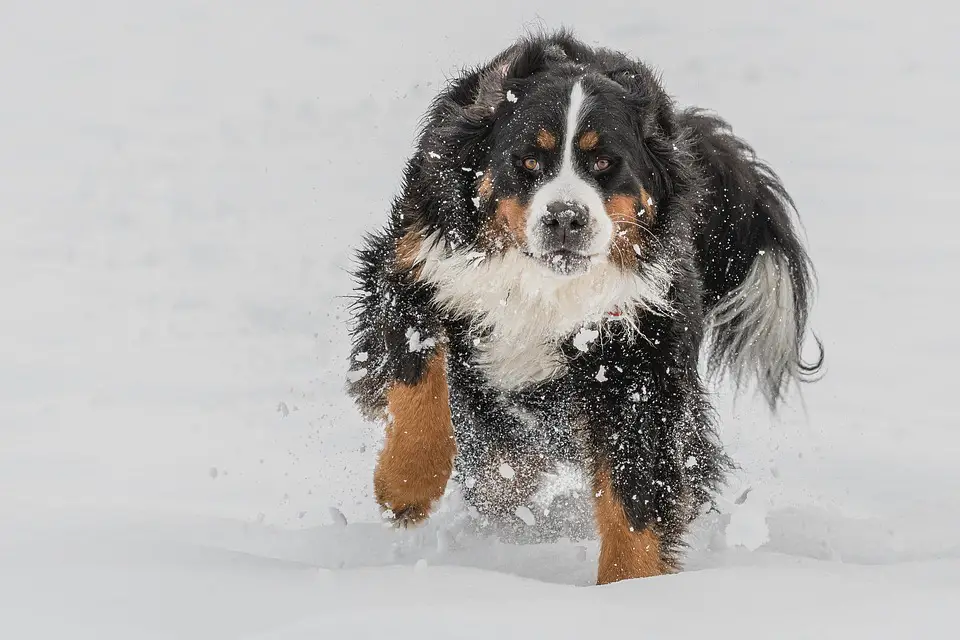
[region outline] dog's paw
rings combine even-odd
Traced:
[[[429,506],[425,507],[421,505],[400,505],[395,508],[388,505],[383,505],[384,509],[383,513],[384,519],[391,523],[395,528],[400,528],[404,529],[416,527],[426,521],[430,514],[430,510]]]
[[[437,469],[426,467],[423,460],[415,457],[387,456],[382,454],[374,475],[374,493],[377,501],[384,513],[386,520],[391,521],[398,527],[406,528],[418,525],[428,517],[435,502],[443,496],[452,466],[452,462],[446,462]]]

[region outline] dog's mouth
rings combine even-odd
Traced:
[[[584,274],[590,269],[594,256],[564,249],[554,251],[539,255],[527,254],[530,257],[542,264],[555,274],[563,276],[574,276]]]

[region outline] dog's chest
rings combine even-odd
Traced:
[[[595,265],[586,273],[576,277],[558,278],[513,249],[499,255],[451,252],[439,243],[427,239],[427,248],[418,257],[421,267],[420,279],[434,286],[434,301],[446,314],[469,323],[472,343],[471,365],[481,369],[491,385],[504,390],[515,390],[558,377],[567,371],[567,361],[562,347],[570,340],[575,352],[588,350],[591,342],[597,339],[604,323],[612,318],[633,325],[640,309],[661,309],[669,306],[663,295],[670,277],[663,268],[650,269],[650,275],[624,272],[618,267],[606,262]]]
[[[567,317],[542,311],[536,312],[526,308],[523,313],[509,313],[504,316],[488,315],[487,320],[496,320],[482,329],[482,333],[472,338],[471,364],[482,371],[489,384],[503,391],[515,391],[561,377],[566,373],[570,357],[590,350],[598,342],[607,322],[619,321],[619,311],[615,310],[606,313]]]
[[[518,341],[495,331],[479,340],[473,351],[472,363],[481,369],[490,384],[503,390],[513,390],[555,378],[565,373],[567,366],[566,358],[562,352],[561,343],[562,338],[553,336],[543,336],[544,340],[528,341]]]

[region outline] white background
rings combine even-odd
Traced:
[[[711,637],[950,637],[960,592],[960,435],[956,397],[958,229],[958,15],[949,3],[805,2],[506,2],[332,3],[302,0],[120,1],[5,1],[0,6],[0,578],[0,635],[4,638],[99,638],[578,637],[602,632]],[[774,420],[755,398],[717,389],[725,443],[740,466],[721,499],[722,517],[701,524],[684,574],[593,589],[597,545],[591,541],[518,546],[459,530],[455,499],[425,529],[399,534],[380,525],[369,486],[379,433],[361,420],[342,392],[348,344],[345,324],[351,254],[365,232],[384,222],[420,117],[446,78],[491,56],[529,28],[571,26],[585,41],[628,51],[663,71],[666,88],[681,102],[714,108],[776,168],[797,201],[821,285],[811,323],[827,347],[827,375]]]

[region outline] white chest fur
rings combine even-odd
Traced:
[[[420,278],[436,286],[436,301],[447,313],[471,320],[475,328],[487,334],[478,345],[474,364],[482,367],[490,383],[503,389],[515,389],[561,375],[567,368],[559,346],[581,327],[600,322],[612,312],[621,312],[618,320],[634,328],[640,313],[669,311],[669,304],[665,298],[670,281],[669,271],[658,265],[646,265],[641,273],[628,272],[606,261],[596,263],[586,274],[570,277],[558,276],[513,248],[495,256],[479,252],[452,251],[436,238],[424,239],[417,261],[421,267]]]

